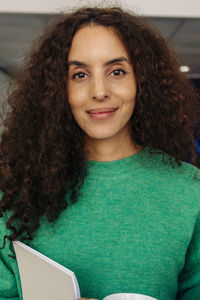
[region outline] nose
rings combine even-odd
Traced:
[[[108,84],[105,79],[104,76],[94,76],[92,80],[91,81],[91,87],[90,85],[92,99],[98,101],[103,101],[107,98],[109,98],[109,93],[110,95],[109,88]]]

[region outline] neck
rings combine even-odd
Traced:
[[[112,161],[121,159],[132,155],[136,153],[141,150],[142,147],[134,143],[129,136],[125,137],[124,135],[120,137],[122,138],[117,137],[117,138],[113,137],[108,139],[93,139],[89,137],[86,138],[86,156],[88,160],[101,161]]]

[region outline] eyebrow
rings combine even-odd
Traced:
[[[116,63],[121,62],[125,62],[129,63],[128,59],[122,56],[122,57],[115,58],[106,62],[104,65],[104,66],[108,66],[113,64]],[[80,61],[74,60],[68,62],[68,67],[72,65],[84,67],[88,67],[88,65]]]

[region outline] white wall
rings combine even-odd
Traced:
[[[183,0],[117,0],[111,1],[110,2],[115,4],[119,3],[123,6],[128,7],[132,7],[139,13],[149,16],[158,16],[183,17],[200,18],[200,0],[191,0],[187,1]],[[104,3],[104,0],[97,0],[90,1],[92,0],[0,0],[0,12],[7,12],[38,13],[54,13],[66,8],[68,6],[73,6],[79,4],[79,5],[91,3]],[[110,1],[105,1],[106,4]]]

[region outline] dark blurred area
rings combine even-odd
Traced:
[[[200,135],[198,134],[195,138],[195,144],[198,157],[197,158],[196,166],[200,168]],[[199,95],[199,101],[200,99],[200,78],[196,79],[191,79],[192,83],[194,86]],[[199,133],[200,131],[200,116],[199,118]]]

